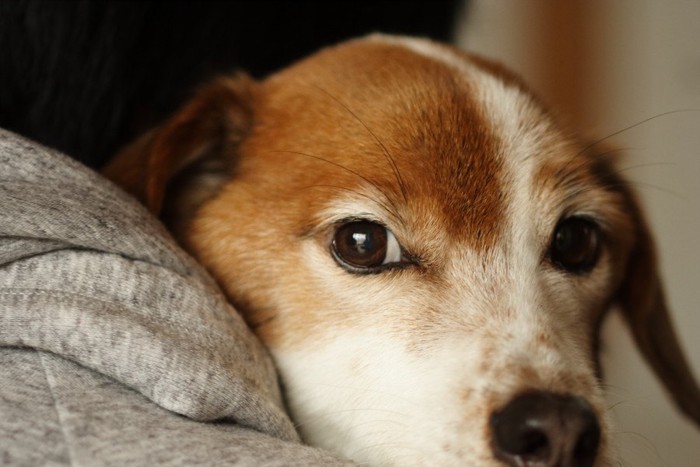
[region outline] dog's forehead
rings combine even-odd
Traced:
[[[494,65],[450,48],[427,41],[376,36],[327,50],[271,78],[264,83],[263,116],[267,121],[266,145],[272,140],[277,152],[311,155],[313,170],[305,171],[305,184],[320,183],[332,176],[334,183],[355,189],[369,180],[402,207],[413,207],[423,213],[433,211],[446,231],[479,250],[492,248],[502,234],[507,207],[514,200],[512,192],[523,185],[514,180],[529,180],[534,174],[534,157],[542,152],[541,143],[552,136],[549,121],[520,83]],[[318,181],[308,180],[317,172]]]

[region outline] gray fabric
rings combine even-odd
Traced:
[[[209,276],[171,240],[160,224],[143,207],[105,179],[68,158],[0,130],[0,465],[134,465],[159,464],[326,465],[340,463],[322,452],[300,445],[293,425],[283,410],[274,369],[269,356],[225,299]]]

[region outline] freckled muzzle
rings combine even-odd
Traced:
[[[503,408],[492,415],[490,422],[494,454],[507,465],[517,467],[589,467],[595,464],[600,442],[600,424],[590,404],[584,398],[541,391],[530,391],[515,397]]]

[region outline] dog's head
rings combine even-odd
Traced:
[[[557,126],[517,79],[494,64],[447,47],[420,40],[375,36],[328,49],[259,83],[241,76],[219,80],[204,88],[171,119],[124,150],[105,172],[163,216],[187,249],[207,267],[273,355],[279,369],[290,411],[306,441],[368,464],[431,465],[591,465],[609,462],[608,420],[598,380],[598,330],[605,312],[617,304],[624,314],[642,352],[686,414],[700,420],[700,395],[674,338],[657,275],[652,240],[635,198],[606,155],[590,150]]]

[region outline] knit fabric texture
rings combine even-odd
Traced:
[[[67,157],[12,134],[0,130],[0,465],[135,465],[158,464],[187,465],[334,465],[340,462],[323,452],[301,445],[293,425],[284,410],[274,368],[268,354],[205,271],[175,243],[160,223],[138,202],[102,177]]]

